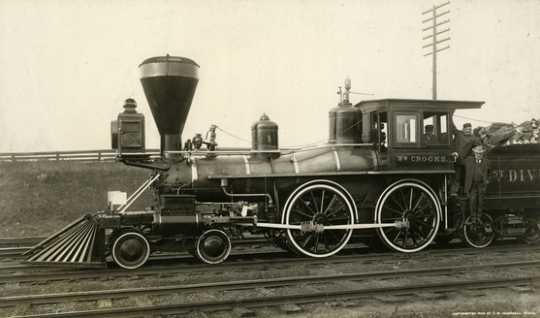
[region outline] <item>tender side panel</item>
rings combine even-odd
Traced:
[[[537,147],[533,148],[523,148],[524,152],[517,149],[509,149],[501,151],[495,151],[489,155],[490,165],[490,169],[489,184],[487,190],[487,204],[489,209],[531,209],[536,208],[540,209],[540,148]]]

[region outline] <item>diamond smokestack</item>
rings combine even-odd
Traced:
[[[153,116],[161,137],[161,148],[162,156],[167,151],[177,151],[182,149],[181,135],[187,118],[198,81],[198,73],[199,65],[191,59],[180,57],[176,57],[168,56],[154,57],[147,59],[139,65],[141,76],[141,82]]]

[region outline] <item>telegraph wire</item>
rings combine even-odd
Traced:
[[[461,118],[463,119],[470,120],[478,122],[486,123],[487,124],[502,123],[510,125],[512,125],[512,123],[500,122],[496,122],[483,120],[477,119],[470,117],[458,115],[454,114],[453,117]]]
[[[225,130],[219,126],[216,125],[216,128],[220,131],[224,133],[229,136],[241,141],[245,142],[249,144],[252,142],[244,138],[238,136],[232,133]]]

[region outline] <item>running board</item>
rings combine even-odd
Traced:
[[[98,224],[92,215],[88,214],[76,220],[51,236],[39,243],[23,254],[27,256],[26,262],[36,264],[56,264],[79,265],[97,265],[103,263],[103,250],[104,230],[100,228]]]

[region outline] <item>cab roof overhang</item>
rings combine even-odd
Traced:
[[[389,99],[382,99],[361,101],[353,106],[358,108],[363,112],[368,112],[376,110],[381,110],[385,111],[394,110],[415,110],[438,111],[453,111],[457,109],[477,109],[481,108],[485,101],[441,100],[417,99],[403,99],[391,98]]]

